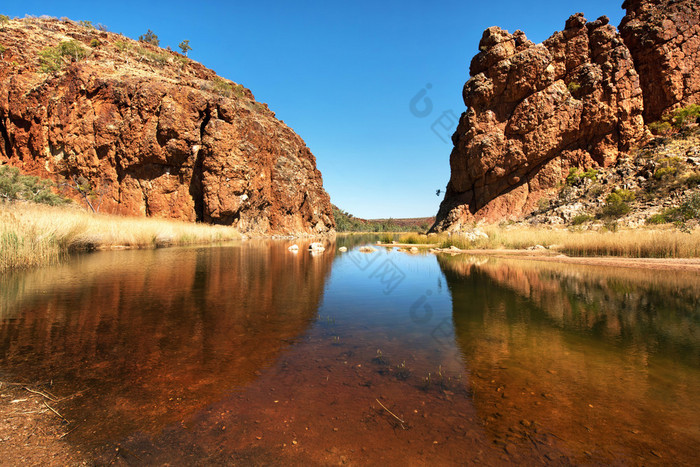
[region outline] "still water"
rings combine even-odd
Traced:
[[[402,464],[422,465],[478,463],[492,465],[514,462],[533,464],[697,464],[700,427],[700,278],[697,274],[586,267],[505,259],[403,253],[390,248],[361,254],[356,247],[374,241],[374,237],[338,237],[323,254],[291,253],[286,241],[250,241],[218,247],[105,252],[75,257],[61,265],[0,278],[0,380],[39,384],[50,382],[53,393],[68,397],[59,407],[75,428],[64,439],[99,462],[113,462],[116,446],[123,464],[251,464],[255,465]]]

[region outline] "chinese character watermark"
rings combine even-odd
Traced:
[[[442,141],[448,145],[451,141],[451,136],[458,123],[459,118],[453,110],[444,110],[438,118],[434,120],[430,127],[433,132]],[[424,88],[417,92],[409,101],[409,110],[411,114],[418,118],[423,118],[428,116],[432,113],[434,106],[432,101],[428,96],[428,91],[433,88],[431,83],[427,83]]]

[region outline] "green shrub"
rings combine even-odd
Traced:
[[[233,89],[233,93],[234,93],[236,97],[241,98],[245,97],[245,89],[242,85],[238,84],[234,84]]]
[[[694,186],[700,185],[700,172],[694,172],[694,173],[687,176],[684,182],[687,186],[692,187],[696,187]]]
[[[570,169],[565,181],[566,185],[571,186],[575,185],[579,182],[581,178],[579,169],[575,167],[570,168]]]
[[[49,73],[57,71],[61,68],[62,62],[62,58],[58,51],[54,48],[45,48],[39,52],[40,71],[44,73]]]
[[[591,216],[587,214],[579,214],[575,216],[574,216],[571,221],[571,225],[580,225],[591,220],[592,220],[592,216]]]
[[[602,209],[602,216],[606,218],[618,218],[628,213],[631,209],[626,198],[625,193],[621,194],[617,191],[609,194],[606,198],[605,204]],[[624,192],[629,190],[620,190]]]
[[[85,20],[81,20],[77,23],[81,26],[84,27],[91,29],[93,29],[95,28],[92,23],[93,22]]]
[[[223,79],[219,77],[215,77],[211,82],[212,90],[216,93],[225,97],[232,97],[233,89],[230,83]]]
[[[543,212],[550,208],[551,202],[548,198],[540,198],[537,202],[537,207],[538,211]]]
[[[143,48],[138,48],[137,52],[141,57],[143,59],[147,59],[148,61],[156,63],[158,65],[163,66],[169,63],[170,59],[169,54],[162,52],[153,51]]]
[[[695,193],[684,201],[680,206],[666,209],[660,213],[649,217],[646,221],[649,224],[654,224],[673,223],[680,227],[684,227],[686,223],[691,220],[700,220],[700,194]]]
[[[591,185],[587,192],[588,195],[594,198],[597,198],[603,193],[604,189],[602,185],[597,183],[592,185]]]
[[[90,43],[90,47],[95,48],[100,46],[101,44],[101,43],[98,39],[94,38],[93,38]]]
[[[128,45],[126,41],[118,40],[114,42],[114,44],[118,51],[122,52],[128,49]]]
[[[673,125],[677,128],[681,128],[688,124],[697,121],[698,118],[700,118],[700,104],[691,104],[691,105],[677,109],[672,113],[672,119]]]
[[[40,70],[45,73],[57,71],[60,69],[63,63],[64,57],[68,57],[72,61],[78,61],[86,57],[87,53],[83,47],[75,40],[61,42],[58,46],[44,48],[39,54]]]
[[[593,181],[597,180],[598,170],[591,168],[585,171],[586,172],[581,172],[577,167],[571,167],[565,181],[568,186],[572,186],[578,184],[581,180],[586,179]]]
[[[664,121],[658,121],[650,124],[648,126],[652,133],[656,135],[665,135],[669,133],[673,128],[670,122]]]
[[[598,172],[598,170],[591,168],[584,173],[582,177],[585,178],[589,179],[593,181],[597,180]]]
[[[54,193],[51,189],[55,185],[51,181],[38,178],[34,176],[22,175],[17,168],[6,165],[0,165],[0,198],[7,201],[22,200],[51,205],[61,205],[70,201]]]
[[[139,41],[148,43],[155,46],[159,46],[159,39],[158,37],[152,30],[148,29],[147,33],[139,36]]]
[[[687,127],[687,125],[696,122],[700,117],[700,104],[693,104],[679,108],[670,113],[663,116],[661,120],[652,123],[648,125],[649,129],[656,134],[664,135],[669,133],[673,130],[681,130]]]
[[[625,189],[615,189],[614,192],[616,194],[621,198],[623,202],[631,202],[635,200],[636,199],[636,195],[633,191]]]
[[[661,212],[663,213],[658,213],[651,216],[647,218],[645,222],[648,224],[653,225],[665,224],[670,222],[668,218],[665,213]]]
[[[10,21],[10,18],[6,15],[0,15],[0,29]]]
[[[678,170],[676,167],[664,167],[657,169],[654,173],[653,177],[657,180],[661,180],[665,178],[669,178],[676,175]]]
[[[663,180],[667,180],[673,178],[680,172],[681,164],[681,159],[676,156],[664,158],[659,161],[659,167],[655,171],[653,175],[654,179],[658,181]]]
[[[381,234],[379,241],[380,239],[381,243],[388,244],[392,243],[393,239],[393,235],[389,234]]]

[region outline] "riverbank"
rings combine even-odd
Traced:
[[[137,218],[103,214],[92,214],[74,206],[54,207],[21,202],[21,203],[0,203],[0,271],[33,267],[54,263],[69,252],[99,249],[153,248],[176,245],[202,244],[241,239],[240,233],[232,227],[218,226],[152,218]]]
[[[502,253],[506,250],[518,251],[522,254],[542,249],[553,254],[582,257],[667,258],[700,258],[700,229],[681,231],[671,225],[653,227],[621,228],[614,231],[605,229],[591,230],[557,227],[536,227],[524,225],[485,225],[463,233],[418,235],[414,234],[382,234],[381,244],[385,246],[396,246],[403,245],[407,247],[430,248],[436,245],[440,248],[468,252],[472,254],[492,250]]]

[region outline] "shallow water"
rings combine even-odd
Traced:
[[[0,379],[38,384],[65,398],[59,407],[75,428],[64,439],[100,461],[111,462],[118,446],[118,461],[127,464],[195,463],[292,464],[408,464],[520,463],[696,464],[700,429],[700,279],[697,274],[666,273],[457,256],[413,255],[384,248],[368,255],[355,248],[373,237],[339,237],[323,254],[289,253],[286,241],[251,241],[218,247],[109,252],[79,256],[62,265],[3,277],[0,282]],[[348,253],[335,253],[342,244],[351,247]]]

